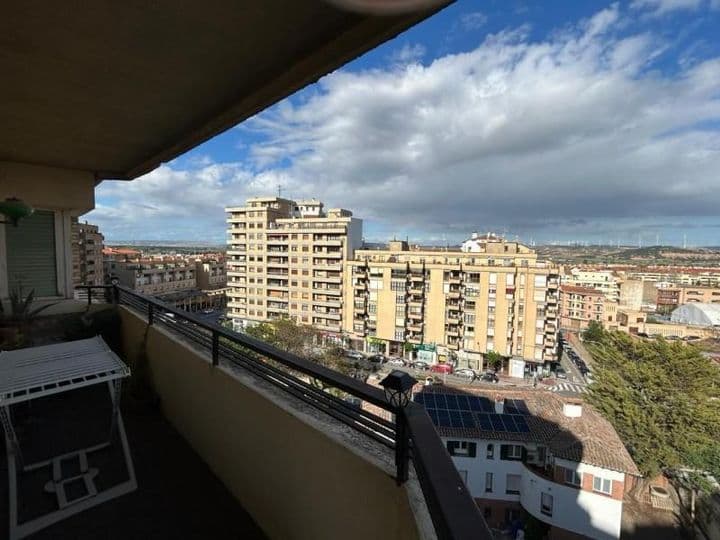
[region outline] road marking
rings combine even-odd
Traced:
[[[586,386],[570,383],[559,383],[554,386],[550,387],[550,390],[554,392],[559,392],[582,393],[586,393],[587,389]]]

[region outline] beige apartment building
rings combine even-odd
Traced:
[[[620,288],[622,280],[617,274],[610,270],[585,270],[577,268],[572,268],[562,279],[563,284],[579,287],[590,288],[598,290],[602,292],[608,301],[616,303],[620,301]]]
[[[72,277],[73,285],[104,285],[103,259],[103,247],[104,237],[99,231],[98,226],[87,223],[80,223],[75,216],[71,220],[72,262]]]
[[[362,220],[353,217],[350,211],[342,209],[325,209],[323,203],[315,199],[295,201],[278,197],[259,197],[246,200],[245,206],[226,208],[228,228],[228,313],[236,329],[255,323],[285,317],[291,318],[302,324],[311,325],[331,336],[340,337],[342,329],[343,279],[343,266],[362,244]]]
[[[140,293],[155,296],[195,289],[197,285],[195,272],[196,268],[194,263],[158,263],[154,264],[139,262],[126,262],[111,260],[106,262],[106,272],[109,279],[117,279],[119,283]]]
[[[358,347],[382,349],[389,354],[402,354],[410,345],[418,348],[435,347],[439,361],[456,356],[461,363],[480,368],[484,352],[490,351],[539,363],[556,360],[556,338],[558,330],[558,303],[559,269],[552,264],[538,261],[536,253],[524,245],[495,237],[479,238],[474,235],[473,250],[450,250],[434,248],[410,248],[406,242],[392,241],[385,250],[364,249],[356,251],[354,259],[346,265],[345,280],[352,285],[345,290],[344,329]]]

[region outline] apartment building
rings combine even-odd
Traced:
[[[619,304],[630,309],[640,310],[643,309],[652,309],[655,307],[657,298],[657,287],[655,282],[647,281],[636,279],[624,279],[620,282],[619,299]]]
[[[577,268],[572,268],[569,273],[563,276],[563,283],[569,285],[600,290],[609,301],[614,302],[619,302],[620,298],[620,284],[622,280],[613,271],[607,270],[584,270]]]
[[[196,268],[194,263],[171,263],[129,262],[110,260],[105,263],[108,280],[117,279],[119,283],[140,293],[155,296],[195,289],[197,285],[195,272]]]
[[[103,258],[103,245],[104,237],[99,231],[98,226],[86,222],[81,223],[74,216],[71,220],[72,268],[73,285],[102,285],[104,281]]]
[[[560,313],[561,327],[565,329],[581,330],[587,328],[591,321],[605,322],[605,306],[606,300],[604,294],[600,291],[596,289],[564,284],[560,286]]]
[[[473,249],[468,251],[431,248],[410,248],[406,242],[391,241],[386,249],[364,249],[356,251],[354,259],[346,264],[345,279],[351,286],[346,288],[343,327],[357,348],[379,347],[388,354],[402,354],[408,346],[436,347],[440,360],[456,358],[478,369],[482,366],[483,353],[494,351],[507,356],[517,356],[539,363],[556,360],[556,339],[558,327],[558,268],[549,263],[537,261],[536,253],[519,243],[489,236],[473,244]]]
[[[616,539],[620,537],[624,495],[633,487],[640,473],[617,433],[606,419],[589,406],[551,393],[527,390],[485,393],[475,388],[463,388],[426,386],[414,395],[414,400],[425,406],[458,470],[491,527],[506,528],[517,519],[523,519],[523,510],[550,526],[549,538],[571,538]]]
[[[278,197],[259,197],[247,199],[245,206],[226,208],[228,227],[228,315],[237,329],[262,321],[285,317],[291,318],[299,323],[311,325],[329,336],[340,337],[342,328],[343,284],[343,266],[362,244],[362,221],[344,209],[325,209],[322,202],[315,199],[295,201]]]
[[[227,270],[225,261],[217,259],[195,259],[195,271],[197,287],[202,290],[212,290],[225,288],[227,284]]]

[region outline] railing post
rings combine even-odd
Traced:
[[[88,309],[91,305],[92,301],[92,287],[88,286],[86,289],[87,293],[87,297]]]
[[[114,303],[119,304],[120,302],[120,290],[119,288],[116,284],[112,286],[112,292]]]
[[[213,366],[219,366],[219,333],[214,328],[212,331],[212,362]]]
[[[148,325],[152,325],[154,321],[154,305],[150,302],[148,302]]]
[[[407,426],[407,419],[405,413],[404,408],[398,408],[396,415],[396,432],[395,451],[396,473],[396,479],[397,485],[402,485],[408,478],[409,444],[409,440]]]

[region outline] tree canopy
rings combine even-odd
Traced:
[[[591,341],[585,333],[585,344],[593,357],[595,382],[589,387],[588,399],[613,425],[626,445],[643,474],[652,476],[663,470],[686,467],[707,471],[720,479],[720,446],[717,441],[720,430],[720,370],[693,345],[661,339],[650,341],[640,340],[619,332],[610,332],[594,328]]]

